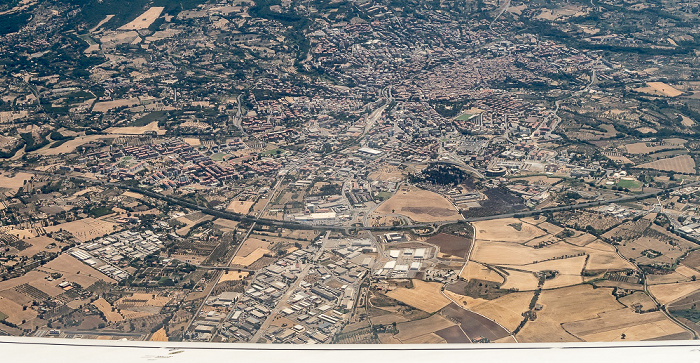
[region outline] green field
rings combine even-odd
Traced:
[[[89,213],[92,217],[97,218],[113,213],[115,212],[111,209],[106,207],[98,207],[90,210]]]
[[[9,316],[0,311],[0,321],[4,321],[5,319],[9,317]]]
[[[473,116],[475,116],[472,114],[464,113],[456,118],[456,120],[462,121],[466,121],[467,120]]]
[[[228,155],[224,153],[216,153],[211,156],[211,159],[215,161],[222,161],[224,160],[224,156]]]
[[[617,184],[617,186],[621,188],[632,189],[637,189],[641,187],[642,183],[636,180],[620,180]]]
[[[265,156],[278,155],[282,154],[284,152],[282,149],[276,148],[278,149],[273,149],[263,152],[261,155]]]
[[[133,126],[138,127],[145,126],[155,121],[160,121],[165,120],[167,115],[165,111],[153,111],[138,119],[131,122],[128,126]]]
[[[379,199],[383,201],[389,199],[393,194],[389,192],[380,192],[376,194],[376,199]]]

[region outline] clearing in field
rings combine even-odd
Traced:
[[[231,201],[229,205],[227,206],[226,211],[229,211],[240,214],[247,214],[255,202],[247,200],[245,201],[233,200],[235,201]]]
[[[657,96],[674,97],[681,96],[682,92],[672,86],[662,82],[648,82],[646,87],[637,88],[636,91],[653,95]]]
[[[409,289],[405,288],[397,288],[387,293],[386,295],[418,309],[431,313],[435,312],[448,305],[451,301],[441,294],[442,285],[439,283],[424,282],[424,281],[413,279],[413,288]]]
[[[537,302],[544,307],[537,314],[537,320],[529,321],[517,336],[518,340],[524,342],[545,342],[568,341],[578,341],[578,339],[563,329],[560,324],[581,320],[596,318],[602,312],[621,309],[623,305],[616,301],[612,294],[612,289],[604,288],[593,289],[590,285],[578,285],[576,286],[550,290],[543,290]]]
[[[476,233],[476,238],[481,240],[524,243],[532,239],[542,236],[546,234],[542,229],[514,218],[506,218],[487,221],[482,221],[473,223]]]
[[[82,242],[85,242],[114,232],[117,224],[103,220],[90,218],[83,219],[51,226],[45,227],[46,232],[55,232],[61,230],[69,232],[77,239]]]
[[[436,193],[418,188],[402,187],[396,194],[382,204],[377,208],[375,213],[380,214],[399,214],[404,215],[416,222],[432,222],[446,220],[463,220],[462,216],[450,202],[442,196]]]
[[[668,304],[674,301],[692,293],[700,289],[700,281],[693,281],[691,282],[677,283],[657,285],[649,286],[648,290],[656,299],[661,304]]]
[[[237,265],[248,266],[252,264],[256,261],[261,258],[266,254],[268,254],[271,252],[267,249],[262,248],[258,248],[247,255],[242,256],[240,253],[235,256],[231,263],[233,265]]]
[[[689,174],[695,174],[695,162],[693,158],[689,155],[680,155],[671,158],[663,159],[658,160],[644,164],[641,164],[635,167],[637,168],[644,169],[650,169],[664,171],[672,171],[680,173]]]
[[[119,28],[119,30],[134,30],[145,29],[149,27],[160,15],[164,9],[164,7],[151,7],[146,11],[142,14],[137,17],[131,22],[126,24]]]
[[[122,315],[116,311],[113,311],[112,305],[107,301],[101,297],[92,303],[97,309],[101,311],[105,318],[109,322],[116,322],[121,321],[124,319]]]
[[[642,314],[638,314],[629,309],[621,309],[612,311],[602,312],[598,318],[562,324],[565,330],[585,341],[620,341],[624,339],[633,341],[668,338],[679,339],[688,339],[692,338],[689,332],[674,323],[659,311]],[[678,337],[685,334],[685,338]]]
[[[407,340],[419,337],[456,325],[456,324],[446,319],[438,314],[434,314],[428,318],[397,324],[397,328],[400,332],[394,336],[395,338],[403,342]]]

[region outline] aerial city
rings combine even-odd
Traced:
[[[700,113],[700,2],[687,0],[11,0],[0,3],[0,335],[76,339],[312,344],[359,344],[589,342],[698,339],[700,335]]]

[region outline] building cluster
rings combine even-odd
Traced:
[[[159,252],[164,246],[158,235],[150,231],[143,233],[128,231],[117,233],[88,242],[83,243],[70,250],[70,254],[84,263],[100,271],[118,281],[126,279],[130,274],[123,269],[131,261],[137,259],[143,259],[148,256]]]

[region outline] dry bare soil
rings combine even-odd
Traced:
[[[413,280],[413,289],[401,288],[397,288],[387,293],[386,295],[413,307],[431,313],[438,311],[450,303],[450,300],[443,296],[441,292],[442,285],[438,283],[425,282],[420,280]]]
[[[436,193],[416,188],[403,187],[393,196],[378,207],[375,212],[377,214],[399,214],[404,215],[416,222],[432,222],[446,220],[463,220],[462,216],[452,204],[444,197]]]

